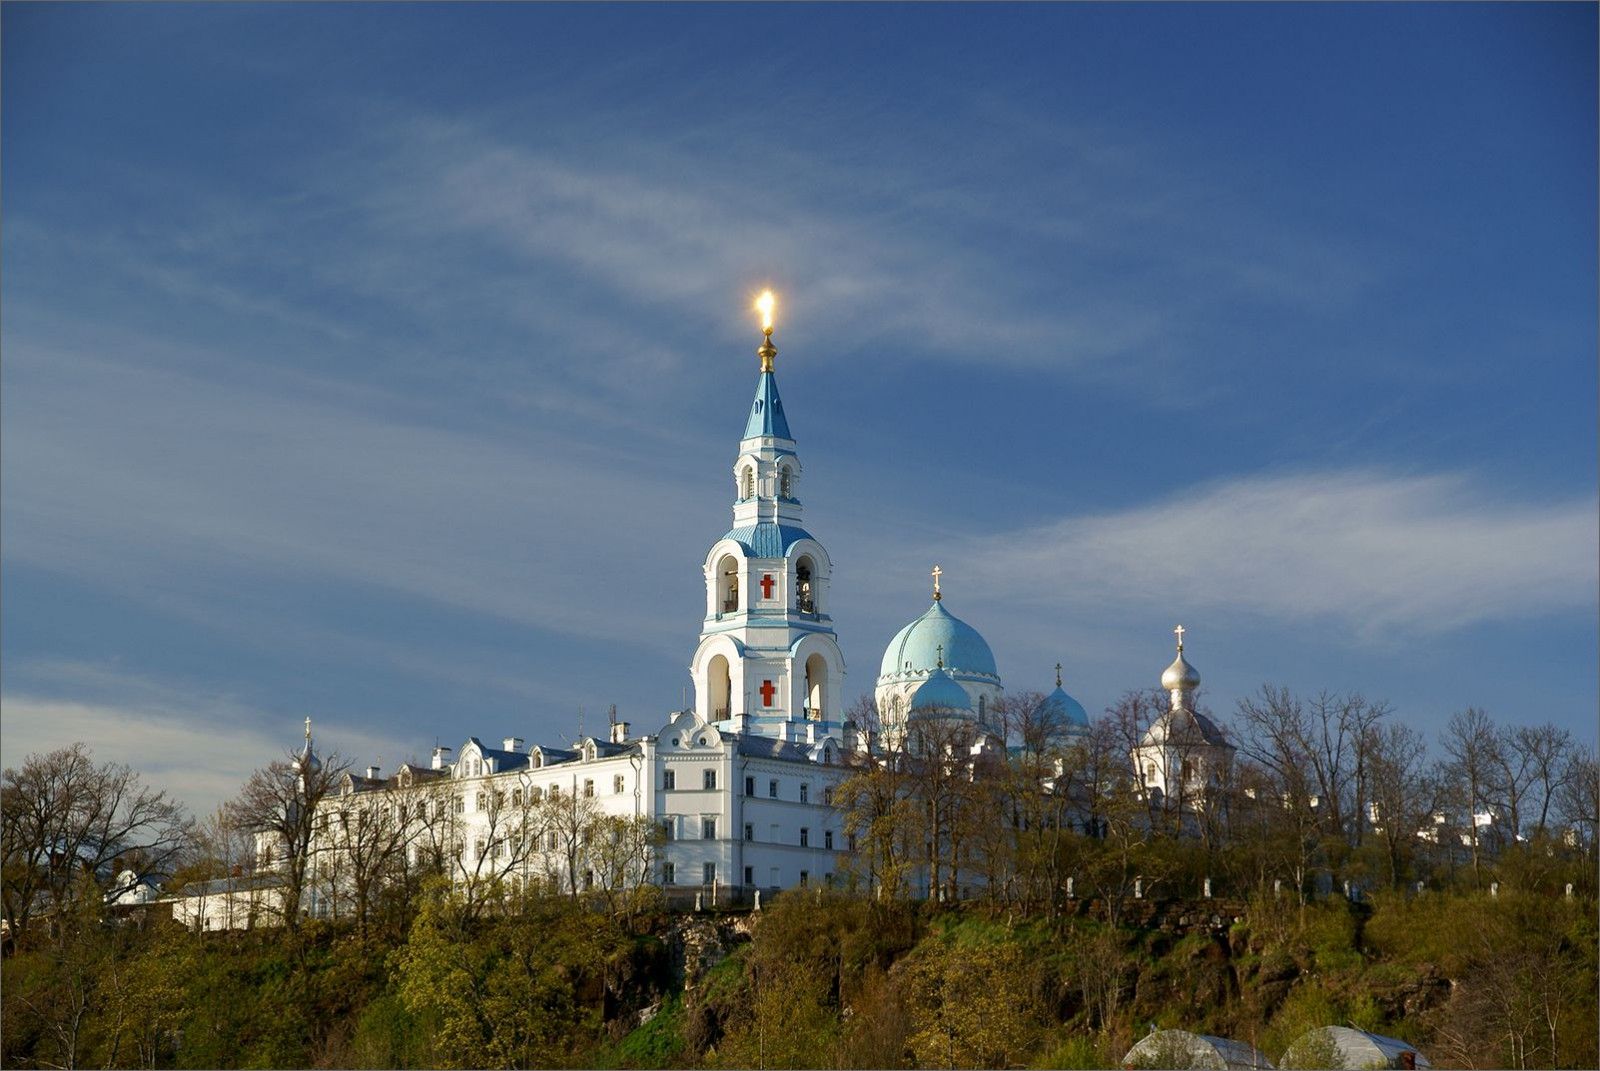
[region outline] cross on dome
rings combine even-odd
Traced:
[[[1058,688],[1062,686],[1062,663],[1059,662],[1055,664],[1056,678],[1056,685]]]
[[[1173,630],[1177,638],[1177,650],[1181,653],[1184,648],[1184,643],[1183,636],[1186,631],[1185,627],[1179,624]]]
[[[312,734],[312,720],[310,716],[305,717],[305,738],[308,744],[310,743]]]
[[[933,577],[934,583],[933,596],[936,602],[942,599],[940,580],[944,570],[937,564],[933,568],[930,575]]]
[[[773,360],[777,352],[771,341],[773,329],[773,309],[775,305],[775,297],[770,289],[765,289],[757,300],[756,307],[762,314],[763,345],[756,351],[761,358],[761,372],[773,372]]]

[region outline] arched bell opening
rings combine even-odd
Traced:
[[[797,559],[795,574],[796,608],[800,613],[816,613],[816,586],[814,578],[814,563],[808,555]]]
[[[805,662],[806,702],[808,719],[817,720],[825,720],[824,712],[828,707],[827,683],[828,677],[828,668],[826,660],[821,654],[812,654]]]
[[[739,560],[731,555],[722,557],[717,567],[718,581],[718,604],[720,613],[736,613],[739,605]]]
[[[723,655],[719,654],[712,657],[708,665],[707,674],[709,709],[713,720],[724,720],[731,717],[731,675],[728,659]]]

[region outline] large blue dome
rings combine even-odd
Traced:
[[[944,667],[958,678],[971,674],[998,678],[995,660],[988,644],[976,630],[946,610],[941,601],[935,601],[927,611],[900,630],[887,646],[880,669],[880,677],[925,675],[932,672],[939,662],[941,646]]]

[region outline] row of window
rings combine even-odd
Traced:
[[[717,817],[706,816],[701,819],[701,840],[717,840]],[[810,827],[802,827],[799,831],[798,846],[805,848],[811,848]],[[822,847],[826,850],[835,850],[835,835],[833,830],[824,830]],[[744,841],[756,842],[754,823],[744,823],[743,830]],[[669,820],[661,824],[665,839],[674,840],[675,826],[673,821]],[[856,836],[852,832],[847,839],[848,851],[856,851]],[[773,825],[770,843],[779,843],[778,826]]]
[[[717,789],[717,770],[705,768],[702,772],[702,790],[712,791]],[[668,790],[676,790],[676,770],[668,769],[663,772],[663,789]],[[744,794],[747,798],[756,796],[756,777],[747,776],[744,780]],[[801,783],[798,790],[798,803],[809,803],[809,784]],[[768,798],[779,799],[779,780],[771,779],[768,784]],[[823,791],[823,804],[829,806],[833,805],[833,786],[826,786]]]
[[[706,885],[712,885],[718,881],[717,865],[713,862],[707,862],[702,865],[702,882]],[[676,884],[677,880],[675,863],[667,862],[663,864],[663,883],[669,885]],[[743,870],[743,882],[747,888],[755,885],[754,866],[745,866]],[[810,873],[806,870],[800,870],[798,883],[799,887],[807,887],[809,883]],[[770,885],[774,888],[780,887],[779,871],[773,867],[770,873]],[[833,874],[829,872],[824,874],[824,883],[831,888],[833,882]]]

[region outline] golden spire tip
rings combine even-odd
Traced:
[[[773,314],[776,298],[771,289],[764,289],[756,301],[755,307],[761,313],[764,342],[757,352],[762,361],[761,368],[762,372],[773,372],[773,360],[777,352],[771,341],[773,329]]]

